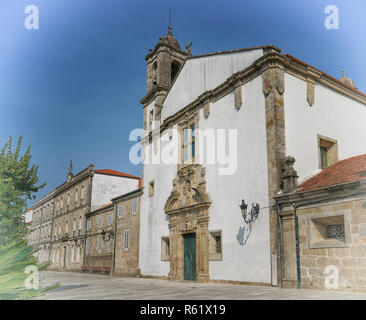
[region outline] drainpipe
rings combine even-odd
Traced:
[[[113,252],[112,269],[112,273],[114,273],[115,267],[115,260],[117,236],[117,204],[118,203],[114,202],[115,209],[114,226],[114,235]]]
[[[298,220],[297,214],[296,211],[297,208],[295,203],[292,204],[294,211],[294,215],[295,229],[296,247],[296,255],[297,273],[297,289],[300,289],[301,287],[301,273],[300,258],[299,239]]]
[[[283,232],[281,219],[280,214],[280,208],[278,204],[276,205],[277,209],[277,212],[278,220],[280,235],[280,259],[281,277],[281,287],[282,285],[282,280],[284,277],[284,263],[283,246]]]

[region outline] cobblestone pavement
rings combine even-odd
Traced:
[[[76,300],[101,300],[105,299],[110,300],[116,299],[125,300],[162,300],[167,299],[180,300],[217,299],[248,300],[283,300],[312,299],[329,300],[348,299],[366,300],[366,294],[344,292],[338,291],[295,289],[284,289],[269,287],[207,283],[199,283],[183,281],[173,281],[142,278],[136,278],[118,277],[105,275],[70,272],[61,272],[47,271],[40,274],[40,286],[42,287],[54,284],[59,282],[60,287],[50,291],[38,299],[46,299],[63,300],[67,299]]]

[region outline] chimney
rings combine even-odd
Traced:
[[[291,156],[287,156],[284,160],[284,168],[282,172],[282,179],[283,191],[284,193],[288,193],[292,192],[296,190],[298,186],[298,177],[297,172],[294,168],[293,166],[295,162],[295,158]]]

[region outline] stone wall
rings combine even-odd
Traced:
[[[139,248],[140,226],[140,199],[142,192],[137,192],[129,196],[117,199],[115,202],[115,207],[117,211],[117,218],[116,222],[117,224],[115,240],[116,240],[115,253],[115,267],[113,273],[117,275],[130,276],[135,276],[140,274],[139,263]],[[129,244],[127,249],[125,245],[125,230],[129,230]],[[137,208],[136,212],[133,212],[133,202],[137,202]],[[119,213],[119,206],[123,206],[121,217]]]
[[[316,205],[309,207],[299,208],[297,212],[299,224],[300,261],[301,267],[301,287],[309,289],[336,289],[360,292],[366,292],[366,196],[359,198],[355,198],[341,201],[330,204]],[[344,219],[345,237],[345,241],[332,241],[328,239],[319,239],[321,236],[321,227],[323,223],[339,223],[340,219]],[[294,244],[292,247],[286,246],[286,227],[284,227],[285,266],[289,269],[289,274],[293,274],[293,284],[296,284],[296,254],[294,248]],[[295,243],[293,214],[289,224],[293,243]]]
[[[89,231],[86,231],[86,240],[85,263],[82,271],[101,272],[109,273],[111,271],[112,263],[113,245],[114,239],[112,235],[113,231],[114,211],[113,205],[97,211],[97,212],[87,215],[86,221],[88,224]]]

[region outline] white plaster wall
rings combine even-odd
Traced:
[[[104,205],[110,203],[112,198],[116,197],[134,190],[138,189],[139,181],[138,179],[134,179],[102,174],[95,173],[93,177],[92,184],[91,212],[92,211]]]
[[[286,73],[285,74],[285,113],[286,153],[296,158],[295,168],[298,172],[300,180],[308,177],[318,170],[318,150],[317,135],[320,134],[324,136],[338,140],[338,145],[339,159],[341,160],[352,156],[366,153],[366,106],[356,101],[317,83],[315,86],[315,103],[311,108],[306,101],[306,82]]]
[[[176,174],[176,164],[164,164],[166,165],[152,164],[151,163],[144,166],[144,170],[143,185],[145,190],[142,196],[141,202],[140,223],[140,239],[139,262],[142,275],[167,276],[170,269],[170,265],[169,261],[161,261],[161,237],[165,236],[169,236],[169,217],[165,214],[164,207],[167,200],[173,187],[173,180]],[[155,180],[154,187],[155,191],[153,197],[149,197],[148,192],[149,182]],[[177,142],[174,137],[173,143]],[[150,155],[152,146],[150,144]],[[158,154],[160,149],[158,145]],[[162,142],[162,147],[165,145]]]
[[[219,176],[217,165],[208,165],[204,162],[206,169],[207,190],[211,201],[209,231],[222,230],[223,254],[223,261],[210,261],[210,279],[271,283],[269,230],[268,207],[267,157],[265,120],[264,97],[262,91],[262,78],[257,78],[243,86],[243,96],[244,104],[238,112],[234,106],[234,95],[231,94],[211,105],[211,114],[206,120],[201,109],[199,128],[205,130],[210,128],[231,129],[238,129],[238,148],[237,171],[231,176]],[[145,190],[142,200],[140,234],[140,266],[142,275],[167,276],[169,272],[169,262],[161,261],[161,237],[169,236],[168,219],[164,212],[164,206],[173,188],[172,182],[176,174],[176,165],[151,165],[144,166],[144,182]],[[244,225],[239,206],[241,199],[245,199],[247,203],[258,202],[263,207],[257,220],[254,225],[250,238],[245,246],[241,246],[236,238],[240,226]],[[148,197],[148,185],[150,180],[155,180],[155,194],[153,198]]]
[[[222,54],[198,58],[188,59],[185,64],[169,93],[164,103],[164,107],[162,111],[162,120],[175,113],[187,105],[204,92],[213,89],[222,83],[234,73],[244,69],[264,54],[262,49],[234,53]]]
[[[238,136],[237,171],[232,175],[219,175],[218,165],[205,165],[206,171],[207,190],[212,203],[209,212],[210,216],[209,231],[222,230],[223,261],[209,261],[210,279],[216,279],[267,283],[271,283],[270,249],[269,226],[268,208],[268,184],[265,111],[264,96],[262,90],[262,78],[258,77],[242,87],[243,93],[243,105],[239,111],[235,110],[233,93],[211,105],[211,112],[208,119],[204,118],[202,109],[200,119],[200,129],[216,128],[229,129],[237,129]],[[236,238],[240,227],[244,225],[239,206],[241,199],[245,199],[249,210],[253,202],[258,202],[262,208],[247,243],[242,247]]]

